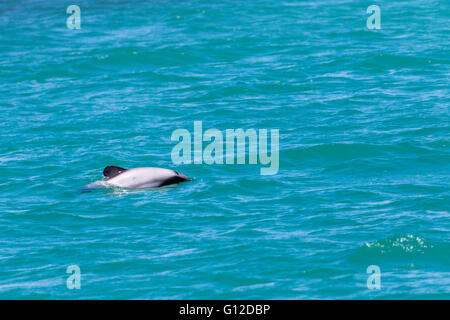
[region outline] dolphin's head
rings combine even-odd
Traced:
[[[123,168],[115,166],[108,166],[103,169],[103,174],[106,178],[110,179],[114,177],[127,170]]]

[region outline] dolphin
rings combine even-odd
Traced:
[[[158,187],[174,184],[190,180],[187,176],[172,170],[168,169],[153,167],[142,167],[127,169],[115,166],[108,166],[104,168],[103,173],[105,179],[94,182],[83,187],[81,191],[88,191],[91,189],[105,187],[117,187],[134,189],[138,189]]]

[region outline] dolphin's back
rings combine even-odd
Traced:
[[[142,167],[140,168],[135,168],[126,170],[119,174],[105,181],[109,185],[125,188],[146,188],[159,187],[189,180],[187,176],[181,174],[169,169],[158,168],[154,167]]]

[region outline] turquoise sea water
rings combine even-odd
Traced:
[[[449,95],[449,1],[442,1],[146,1],[22,1],[0,3],[0,298],[13,299],[384,299],[450,298],[449,183],[450,162]],[[192,132],[194,121],[202,121],[204,129],[280,129],[280,169],[276,175],[260,175],[260,165],[172,164],[171,149],[177,144],[169,138],[175,129],[185,128]],[[103,167],[111,164],[125,167],[156,166],[174,169],[195,178],[190,182],[159,190],[101,190],[80,194],[79,188],[102,177]],[[73,3],[81,7],[81,30],[66,28],[66,8]],[[381,30],[368,30],[366,8],[374,3],[381,7]],[[68,290],[66,283],[68,265],[78,265],[81,270],[81,289]],[[366,268],[376,264],[381,270],[381,290],[368,290]]]

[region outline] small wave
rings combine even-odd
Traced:
[[[450,259],[444,253],[449,251],[449,245],[445,243],[433,243],[421,237],[410,234],[407,235],[397,236],[373,242],[368,242],[361,246],[351,255],[350,260],[358,262],[381,264],[388,264],[392,263],[397,265],[408,264],[429,265],[433,264],[450,265]]]
[[[387,239],[370,243],[365,243],[363,247],[369,250],[373,250],[381,254],[397,252],[396,253],[412,254],[417,253],[423,254],[426,249],[435,247],[432,244],[428,243],[422,238],[412,235],[405,235],[407,236],[396,237],[391,239]]]

